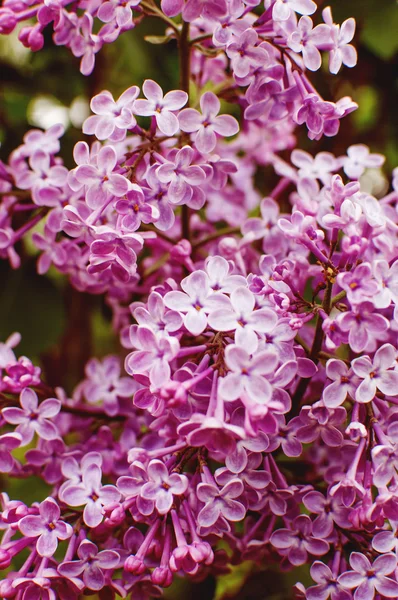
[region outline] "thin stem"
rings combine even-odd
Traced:
[[[179,39],[179,56],[180,78],[180,89],[186,92],[188,96],[187,106],[189,106],[190,67],[190,63],[191,47],[189,41],[189,23],[184,21]],[[190,209],[187,205],[183,205],[181,212],[181,232],[182,238],[190,241],[191,237],[190,226]]]
[[[226,235],[235,234],[240,234],[240,227],[225,227],[215,231],[197,242],[192,246],[194,250],[218,238]]]

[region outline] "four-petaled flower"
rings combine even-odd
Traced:
[[[207,483],[200,483],[197,488],[197,495],[200,501],[206,504],[200,511],[198,515],[198,523],[203,527],[210,527],[215,524],[220,515],[228,521],[240,521],[245,517],[246,510],[243,504],[235,499],[242,495],[244,488],[242,481],[238,479],[234,479],[230,481],[220,490],[216,485]]]
[[[178,132],[179,128],[178,117],[173,113],[182,108],[186,103],[188,99],[188,94],[180,90],[170,91],[164,96],[161,88],[157,83],[152,80],[145,80],[142,89],[146,99],[139,99],[135,101],[134,106],[135,114],[143,116],[154,116],[158,127],[163,134],[167,136],[173,136]]]
[[[394,554],[388,553],[377,557],[372,564],[364,554],[357,552],[352,552],[350,558],[350,564],[353,570],[345,572],[339,576],[338,582],[343,588],[351,590],[356,588],[354,595],[354,600],[372,600],[376,593],[388,598],[398,598],[398,583],[393,579],[386,576],[393,574],[397,565],[397,559]]]
[[[115,550],[103,550],[98,553],[97,545],[86,539],[81,542],[77,551],[79,560],[67,561],[60,564],[57,571],[63,576],[72,580],[82,575],[83,581],[87,588],[94,591],[99,591],[105,586],[105,576],[103,572],[109,569],[115,569],[118,565],[120,561],[120,556]]]
[[[36,544],[36,548],[39,555],[43,557],[52,557],[58,546],[58,540],[65,540],[71,537],[73,530],[72,526],[60,520],[61,511],[57,503],[53,498],[49,497],[42,502],[39,506],[39,515],[28,515],[22,518],[18,524],[19,529],[24,536],[34,538],[38,537]]]
[[[352,361],[352,369],[357,376],[362,380],[356,391],[355,398],[357,402],[366,403],[371,401],[375,396],[378,388],[383,394],[394,396],[397,392],[398,388],[398,371],[394,370],[396,366],[397,350],[390,344],[385,344],[377,350],[372,361],[367,355],[357,358]]]
[[[163,462],[159,460],[152,460],[149,464],[147,469],[149,481],[143,485],[141,492],[142,497],[148,500],[154,500],[157,512],[162,515],[168,513],[172,507],[175,496],[182,496],[187,490],[189,481],[187,477],[176,472],[170,474],[167,468]]]

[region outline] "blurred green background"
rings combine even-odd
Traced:
[[[79,73],[79,61],[66,49],[52,45],[51,31],[46,32],[46,42],[43,50],[35,54],[27,50],[19,43],[15,34],[0,38],[0,158],[6,162],[9,153],[20,144],[26,131],[33,127],[47,127],[56,122],[63,122],[67,130],[62,142],[62,155],[67,167],[73,167],[72,152],[74,144],[82,138],[81,124],[89,113],[89,99],[104,88],[110,90],[116,97],[132,84],[141,85],[145,78],[153,78],[166,90],[178,88],[178,61],[176,45],[173,41],[165,46],[152,45],[144,41],[144,35],[162,35],[165,26],[152,17],[134,30],[124,34],[113,44],[107,45],[97,54],[95,71],[87,79]],[[76,292],[53,271],[46,278],[35,275],[35,260],[27,247],[24,251],[23,268],[13,273],[5,262],[0,264],[0,276],[3,283],[0,289],[0,341],[17,329],[24,337],[17,354],[26,354],[43,368],[48,384],[63,385],[69,391],[83,375],[84,364],[90,356],[118,351],[118,344],[111,331],[109,311],[101,299]],[[359,59],[357,67],[351,70],[343,67],[338,76],[331,76],[326,68],[310,77],[325,99],[336,99],[347,94],[359,103],[359,109],[344,120],[337,138],[324,138],[318,142],[310,142],[303,131],[299,134],[300,146],[314,153],[327,149],[339,155],[352,143],[367,143],[373,151],[387,154],[386,173],[398,165],[398,66],[397,61],[398,39],[398,9],[395,0],[338,0],[327,3],[318,2],[320,8],[331,5],[335,22],[340,23],[351,15],[357,19],[357,32],[354,42],[358,50]],[[226,598],[241,600],[284,600],[292,597],[291,586],[298,580],[307,581],[306,569],[284,574],[270,568],[266,571],[245,562],[217,582],[212,577],[195,584],[179,580],[167,593],[168,598],[175,600],[184,598],[206,600]],[[14,482],[7,492],[13,497],[24,496],[26,501],[40,498],[26,498],[26,481]],[[43,487],[41,491],[44,499],[47,490]]]

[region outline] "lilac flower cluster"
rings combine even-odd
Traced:
[[[286,570],[308,563],[314,586],[295,585],[297,597],[312,600],[364,600],[397,598],[398,446],[398,177],[380,194],[365,175],[382,167],[385,158],[360,143],[350,146],[342,157],[325,152],[312,155],[296,147],[295,128],[305,123],[311,141],[337,134],[341,118],[357,107],[349,98],[325,102],[306,74],[321,67],[321,52],[328,52],[330,73],[356,65],[353,18],[337,26],[328,7],[316,25],[310,16],[317,10],[313,0],[190,0],[79,2],[6,0],[0,10],[0,32],[9,34],[18,23],[29,20],[18,36],[32,51],[41,49],[43,27],[53,23],[54,43],[69,46],[85,74],[92,72],[96,51],[150,15],[167,23],[166,36],[179,41],[182,89],[165,92],[151,79],[126,90],[117,100],[106,90],[91,99],[92,115],[83,123],[83,132],[94,141],[77,143],[74,150],[75,169],[68,171],[59,155],[62,126],[30,131],[0,170],[0,255],[18,269],[27,235],[39,252],[38,273],[57,268],[78,291],[105,295],[122,348],[120,354],[88,361],[84,379],[71,391],[49,388],[39,366],[14,351],[21,338],[17,333],[0,345],[0,472],[16,478],[41,477],[47,486],[47,497],[30,505],[0,494],[0,569],[8,569],[0,584],[1,598],[64,600],[98,592],[101,599],[159,597],[178,575],[197,579],[220,575],[242,561],[277,562]],[[262,197],[254,175],[271,166],[278,182]]]

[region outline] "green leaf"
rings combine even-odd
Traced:
[[[159,45],[168,43],[171,39],[169,36],[165,35],[161,36],[152,35],[148,35],[144,37],[145,41],[152,44]]]
[[[396,2],[391,1],[389,2],[377,2],[365,19],[361,36],[361,40],[370,50],[383,59],[391,59],[398,50],[398,12]]]

